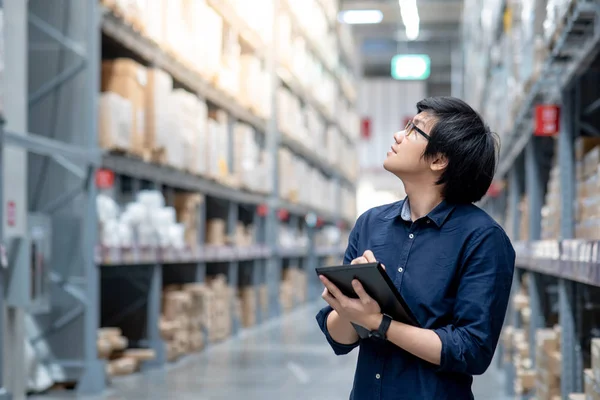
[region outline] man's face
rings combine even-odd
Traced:
[[[416,115],[403,131],[395,133],[393,136],[394,141],[389,151],[383,165],[386,170],[400,177],[410,175],[419,175],[424,173],[430,171],[430,162],[424,159],[423,155],[428,143],[428,138],[424,135],[428,135],[435,122],[435,118],[427,115],[426,111]]]

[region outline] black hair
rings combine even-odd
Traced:
[[[442,195],[447,202],[457,204],[474,203],[480,200],[487,192],[492,182],[496,169],[499,141],[497,135],[492,133],[481,117],[475,110],[462,100],[451,97],[429,97],[417,103],[417,109],[419,113],[423,112],[435,119],[434,125],[430,132],[431,137],[426,148],[423,156],[429,160],[439,154],[446,156],[448,164],[435,184],[444,185]]]

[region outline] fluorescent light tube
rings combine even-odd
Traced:
[[[341,23],[352,24],[376,24],[380,23],[383,19],[383,13],[379,10],[347,10],[341,11],[338,15],[338,19]]]

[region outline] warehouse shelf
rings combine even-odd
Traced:
[[[173,56],[169,55],[150,39],[146,38],[136,31],[122,19],[115,15],[109,10],[103,8],[102,17],[102,29],[103,33],[141,57],[148,63],[169,73],[173,78],[214,104],[230,113],[236,118],[251,125],[261,132],[266,132],[267,122],[244,107],[232,96],[223,91],[216,88],[198,73],[187,67]]]
[[[301,98],[301,100],[319,112],[319,113],[328,125],[334,125],[338,127],[342,133],[345,139],[352,142],[352,138],[350,134],[340,126],[333,113],[329,112],[323,105],[323,104],[316,99],[314,97],[301,83],[293,73],[283,66],[279,66],[277,69],[277,73],[279,78],[293,93]]]
[[[28,227],[35,257],[22,257],[23,267],[10,283],[10,293],[28,296],[31,282],[47,278],[47,297],[35,299],[35,311],[26,336],[35,338],[36,360],[56,383],[75,382],[80,395],[100,394],[113,375],[153,369],[235,335],[244,327],[256,325],[291,309],[317,293],[319,285],[311,271],[322,263],[339,258],[347,226],[355,222],[348,206],[340,213],[338,193],[354,186],[338,166],[281,133],[271,115],[275,107],[271,90],[262,86],[289,86],[315,123],[329,125],[311,137],[333,148],[339,142],[342,153],[355,145],[348,131],[355,114],[338,92],[333,67],[323,75],[318,61],[314,58],[315,78],[332,73],[325,94],[342,100],[337,117],[316,99],[320,94],[300,85],[300,78],[283,82],[272,62],[278,58],[262,29],[251,30],[252,20],[244,21],[245,9],[235,9],[229,1],[207,0],[207,8],[193,6],[193,13],[205,13],[208,29],[196,29],[190,17],[170,31],[164,24],[184,12],[184,2],[139,2],[124,8],[123,2],[89,0],[70,3],[65,12],[86,17],[79,30],[56,21],[59,16],[46,1],[29,4],[30,41],[49,47],[60,58],[74,51],[77,63],[68,56],[58,70],[43,68],[48,53],[27,52],[31,95],[28,122],[36,134],[22,135],[10,131],[0,136],[3,144],[28,151],[30,188],[25,197]],[[230,33],[231,50],[244,56],[239,62],[258,78],[243,87],[227,81],[222,48],[197,46],[211,55],[209,62],[190,55],[188,43],[177,46],[179,35],[191,41],[212,29]],[[281,178],[277,155],[288,154],[296,163],[287,171],[294,176],[306,169],[314,186],[328,191],[323,199],[300,192],[301,186],[278,191]],[[121,357],[124,347],[144,349],[138,361],[119,373],[114,357]],[[40,259],[48,268],[30,268],[29,261]],[[61,86],[54,96],[43,97],[47,90]],[[119,345],[105,349],[108,336]],[[289,216],[279,221],[281,210],[288,210]],[[214,319],[215,323],[200,322],[200,317]],[[326,63],[327,54],[313,54]],[[311,52],[320,51],[312,40]],[[278,193],[293,201],[281,200]]]
[[[266,59],[265,49],[265,45],[259,34],[252,29],[249,25],[236,11],[232,6],[230,2],[221,0],[207,0],[207,4],[220,14],[230,26],[240,31],[240,35],[243,40],[252,47],[252,49],[262,60]]]
[[[70,161],[81,164],[88,165],[92,165],[96,166],[100,164],[101,152],[82,146],[72,145],[65,142],[49,138],[33,133],[20,134],[8,130],[3,132],[5,145],[16,146],[26,149],[30,152],[42,156],[63,157]]]
[[[600,260],[598,251],[600,247],[600,242],[574,239],[565,241],[544,241],[515,243],[515,249],[517,253],[517,264],[520,268],[569,280],[593,286],[600,287]]]
[[[267,202],[267,196],[253,193],[230,187],[208,179],[178,170],[167,166],[149,163],[142,160],[128,156],[113,154],[105,154],[102,159],[102,166],[115,172],[116,173],[142,179],[148,180],[173,187],[202,193],[219,198],[233,201],[243,204],[261,204]]]
[[[341,178],[346,185],[353,187],[354,183],[345,176],[337,167],[332,165],[324,158],[315,152],[315,150],[309,148],[303,143],[287,135],[283,134],[281,136],[281,144],[291,150],[295,154],[301,157],[315,167],[323,172],[330,177],[334,177]]]
[[[599,337],[585,318],[595,319],[595,312],[588,310],[584,297],[596,293],[600,283],[600,272],[596,192],[598,141],[596,133],[597,117],[595,105],[600,94],[596,73],[600,60],[600,6],[597,1],[555,1],[553,7],[560,7],[565,12],[560,18],[554,15],[535,18],[538,28],[544,22],[544,46],[536,48],[534,72],[528,81],[522,82],[524,95],[513,101],[511,91],[501,87],[493,101],[505,99],[515,120],[507,124],[496,178],[504,180],[506,189],[493,197],[486,196],[480,205],[504,225],[517,253],[516,268],[503,345],[504,358],[509,392],[522,399],[532,395],[544,396],[551,391],[565,399],[572,393],[584,393],[584,369],[590,366],[590,338]],[[553,138],[533,135],[533,108],[540,103],[560,104],[560,130]],[[556,361],[551,372],[538,335],[548,335],[551,339]],[[552,376],[555,383],[535,381],[536,376]],[[513,73],[517,68],[509,62],[504,73]],[[488,107],[493,111],[495,104],[488,100]],[[495,116],[506,118],[506,113]]]
[[[514,123],[514,129],[507,139],[503,143],[503,150],[496,175],[499,179],[506,175],[518,156],[520,155],[533,134],[532,119],[533,106],[541,101],[558,102],[560,95],[560,91],[568,86],[580,75],[585,71],[600,51],[600,21],[598,15],[600,6],[596,3],[588,1],[576,1],[550,53],[549,58],[545,61],[541,74],[527,93]],[[588,24],[582,29],[580,24]],[[591,18],[593,23],[589,24]]]
[[[336,80],[342,92],[348,101],[353,102],[353,94],[346,91],[338,72],[336,70],[337,67],[334,61],[330,61],[306,30],[304,26],[301,24],[296,15],[290,7],[288,1],[290,0],[285,0],[281,2],[283,4],[283,8],[289,15],[293,26],[296,30],[304,39],[310,52],[320,59],[321,64],[327,73]]]
[[[272,251],[270,247],[266,246],[248,246],[244,247],[224,246],[212,246],[208,245],[203,247],[195,249],[185,249],[181,250],[170,248],[161,249],[157,248],[144,249],[142,250],[134,248],[113,248],[101,247],[97,249],[97,255],[96,262],[104,266],[124,266],[131,265],[168,264],[180,264],[213,263],[239,261],[249,261],[268,258],[272,256]]]
[[[308,215],[313,214],[318,217],[322,218],[326,221],[334,223],[340,220],[343,220],[351,225],[355,222],[349,219],[338,216],[336,213],[325,212],[312,207],[296,203],[294,203],[284,200],[279,200],[279,206],[284,209],[295,215],[304,217]]]

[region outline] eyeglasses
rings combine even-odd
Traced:
[[[405,128],[405,137],[409,137],[414,131],[418,132],[420,134],[428,140],[432,139],[431,138],[430,136],[416,126],[413,122],[414,121],[408,121],[408,122]]]

